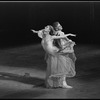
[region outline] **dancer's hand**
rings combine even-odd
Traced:
[[[70,36],[76,36],[76,34],[74,34],[73,34],[70,33],[66,35]]]
[[[39,32],[32,29],[31,31],[35,33],[37,33]]]

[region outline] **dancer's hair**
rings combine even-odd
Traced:
[[[50,26],[50,32],[49,33],[50,35],[54,35],[54,29],[50,24],[49,28]]]
[[[56,30],[58,26],[58,24],[61,24],[58,22],[54,22],[53,25],[54,30]]]

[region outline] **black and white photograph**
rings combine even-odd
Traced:
[[[98,1],[0,1],[0,99],[100,99],[100,2]]]

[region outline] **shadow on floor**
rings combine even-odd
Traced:
[[[89,82],[94,81],[100,79],[100,69],[99,64],[100,66],[100,60],[99,62],[100,57],[96,57],[94,58],[86,59],[78,62],[78,60],[76,66],[77,66],[76,69],[76,73],[77,73],[75,77],[73,78],[76,78],[81,81],[85,81]]]
[[[78,58],[75,64],[76,72],[76,76],[71,78],[72,79],[79,80],[81,82],[91,82],[97,80],[99,80],[100,78],[100,53],[97,54],[99,55],[97,55],[93,53],[94,54],[88,55],[88,56],[85,54],[83,55],[84,57],[85,58],[79,59]],[[87,57],[85,57],[86,55]]]
[[[22,83],[34,85],[36,87],[45,87],[44,83],[44,79],[39,78],[35,77],[27,76],[29,75],[24,75],[24,76],[16,74],[3,72],[0,72],[0,80],[10,80],[20,82]]]
[[[9,94],[2,97],[2,99],[33,99],[31,98],[35,99],[33,98],[43,95],[47,93],[47,91],[45,91],[38,89],[40,90],[27,90],[19,91],[15,93]]]

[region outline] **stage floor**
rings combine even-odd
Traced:
[[[74,88],[70,89],[64,89],[60,88],[56,89],[49,89],[45,88],[44,83],[46,67],[46,64],[44,60],[44,52],[40,44],[35,44],[37,45],[31,45],[19,47],[11,48],[0,49],[0,98],[7,99],[11,98],[12,99],[23,99],[46,98],[70,98],[74,99],[79,98],[90,98],[88,99],[100,98],[100,53],[100,47],[96,45],[86,45],[80,44],[75,46],[75,53],[77,58],[76,65],[76,76],[72,78],[68,78],[67,80],[68,84],[72,86]]]

